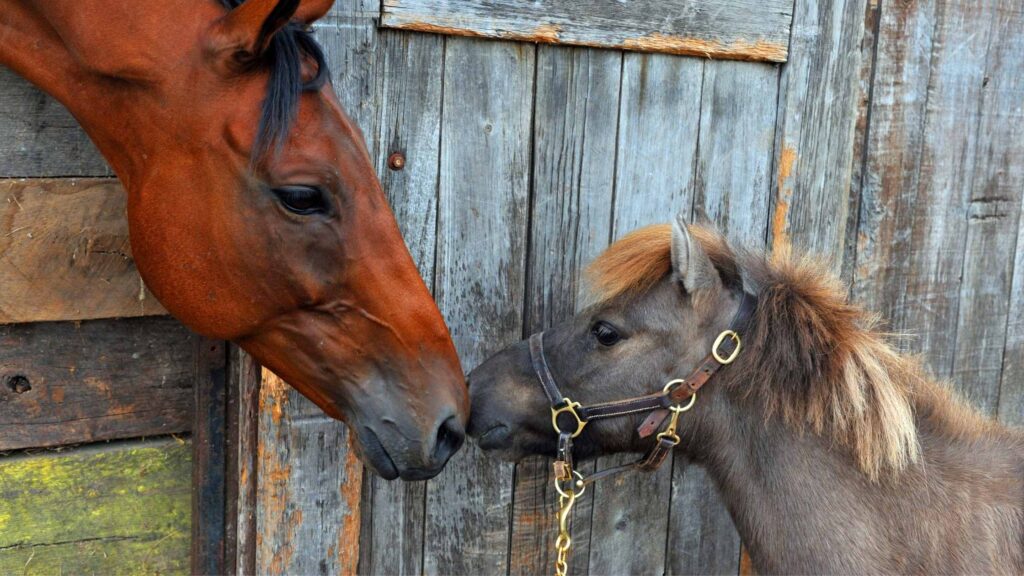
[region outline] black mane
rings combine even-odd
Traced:
[[[273,36],[259,63],[270,71],[266,96],[263,102],[260,120],[252,157],[255,163],[267,153],[280,147],[288,133],[291,124],[296,114],[300,96],[303,91],[318,91],[328,79],[329,73],[322,49],[307,29],[299,23],[290,22]],[[302,56],[307,56],[313,60],[316,66],[316,75],[306,83],[302,81]],[[245,0],[219,0],[227,9],[233,9],[242,4]]]

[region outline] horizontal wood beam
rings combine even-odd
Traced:
[[[182,433],[191,430],[198,349],[206,350],[219,344],[202,340],[171,318],[28,324],[0,326],[0,450],[64,445],[134,437]]]
[[[0,179],[0,323],[11,323],[161,315],[167,313],[144,285],[137,272],[130,249],[125,211],[125,196],[119,183],[113,179]]]
[[[385,27],[447,34],[533,42],[576,45],[696,56],[721,59],[785,62],[787,58],[791,23],[793,15],[793,0],[634,0],[628,3],[616,0],[410,0],[383,0],[381,24]]]
[[[27,456],[22,455],[0,459],[0,574],[176,574],[188,571],[190,480],[190,447],[187,441],[164,440],[155,442],[120,443],[112,446],[98,446],[67,452]]]

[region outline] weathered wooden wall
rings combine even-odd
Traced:
[[[1024,8],[1018,0],[881,2],[869,0],[796,0],[787,63],[780,65],[478,39],[382,29],[376,0],[340,0],[317,30],[331,61],[335,86],[347,110],[359,123],[412,253],[448,320],[466,371],[499,348],[574,312],[579,270],[613,239],[642,224],[667,220],[678,210],[707,212],[734,240],[758,246],[786,241],[821,253],[850,282],[852,297],[888,317],[906,349],[923,353],[934,374],[952,379],[979,407],[1007,422],[1024,424],[1024,114]],[[226,564],[246,573],[533,574],[551,570],[553,502],[544,461],[502,464],[467,446],[438,479],[423,483],[388,483],[363,472],[350,453],[346,431],[235,350],[229,356],[227,398],[203,408],[202,438],[229,447],[223,461],[200,449],[198,465],[225,470],[228,484],[204,488],[229,500],[224,525]],[[595,487],[576,508],[573,573],[739,573],[745,571],[741,541],[702,471],[679,459],[653,476],[630,476]],[[0,71],[0,177],[110,176],[66,113],[7,73]],[[167,339],[151,370],[186,362],[172,322],[143,319],[52,325],[54,330],[132,331],[119,323],[137,323],[149,338]],[[145,430],[129,410],[113,419],[86,412],[88,439],[104,439],[118,430]],[[17,357],[27,337],[59,339],[44,325],[1,333]],[[215,372],[195,351],[191,380],[209,388]],[[168,421],[183,431],[188,417],[167,401]],[[32,367],[61,388],[58,364]],[[385,160],[396,151],[407,157],[404,170],[389,170]],[[586,465],[592,469],[616,464],[611,457]],[[88,386],[78,384],[75,392],[90,402]],[[125,395],[126,376],[110,393]],[[0,238],[14,228],[0,218]]]

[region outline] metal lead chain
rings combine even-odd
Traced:
[[[563,496],[559,496],[559,509],[558,513],[559,527],[559,533],[555,543],[557,554],[555,566],[555,576],[567,576],[568,572],[568,558],[572,543],[569,531],[569,519],[576,497],[575,491],[570,488]]]
[[[556,462],[556,476],[554,484],[559,496],[558,525],[558,536],[555,543],[557,555],[555,567],[555,576],[567,576],[568,570],[568,559],[572,543],[569,523],[571,515],[571,511],[577,497],[583,494],[586,489],[583,476],[565,463],[560,468]],[[560,470],[567,471],[568,481],[558,478]]]

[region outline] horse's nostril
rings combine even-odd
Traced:
[[[461,447],[465,436],[463,428],[457,417],[451,416],[442,423],[438,430],[434,449],[433,460],[437,465],[442,465]]]

